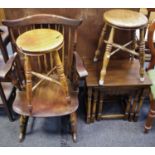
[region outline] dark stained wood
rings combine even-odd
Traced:
[[[1,98],[0,104],[5,110],[8,116],[10,121],[14,121],[14,118],[12,108],[12,104],[15,98],[16,92],[16,88],[12,85],[12,81],[17,87],[18,85],[18,79],[15,73],[15,69],[12,68],[15,63],[16,55],[10,56],[9,58],[8,52],[6,47],[8,44],[10,40],[9,39],[9,35],[7,27],[3,26],[0,26],[0,31],[1,29],[0,36],[0,48],[1,52],[0,63],[0,100]]]
[[[41,117],[45,117],[60,116],[67,115],[76,111],[78,107],[78,103],[77,92],[72,92],[71,97],[71,102],[69,105],[63,90],[61,86],[56,85],[51,82],[47,81],[44,82],[39,85],[39,86],[33,93],[31,104],[33,105],[32,113],[30,113],[27,104],[28,103],[25,92],[22,91],[17,93],[16,101],[13,105],[14,110],[18,113],[25,116]],[[46,90],[46,94],[45,92]]]
[[[102,86],[98,86],[98,82],[101,65],[101,62],[94,63],[91,61],[85,61],[85,66],[88,72],[88,76],[86,79],[86,85],[87,89],[86,93],[88,98],[86,102],[87,116],[86,115],[87,123],[93,122],[94,120],[94,115],[97,120],[106,119],[122,118],[132,120],[137,121],[139,115],[139,111],[142,105],[143,101],[143,100],[149,93],[149,88],[152,83],[148,77],[146,73],[145,76],[145,80],[144,82],[140,82],[139,77],[139,61],[135,59],[133,60],[125,59],[127,60],[112,60],[107,69],[107,75],[105,78],[105,83],[103,87]],[[126,106],[124,110],[124,113],[119,114],[104,114],[104,110],[103,107],[104,106],[105,98],[111,96],[111,98],[115,96],[118,96],[121,95],[125,97]],[[94,97],[94,93],[98,93],[95,96],[99,95],[101,97],[96,100]],[[132,100],[134,101],[134,105],[132,105]],[[137,109],[135,108],[138,107]]]
[[[2,23],[8,26],[11,38],[15,52],[22,53],[24,54],[24,60],[26,83],[25,88],[21,91],[17,91],[17,97],[13,105],[14,110],[21,115],[20,128],[20,133],[19,137],[21,142],[25,136],[26,127],[26,123],[29,116],[40,117],[48,117],[55,116],[70,115],[71,127],[73,141],[76,141],[77,127],[76,111],[78,107],[78,100],[77,91],[78,85],[73,85],[81,78],[87,77],[85,76],[87,75],[80,72],[86,71],[82,63],[82,61],[76,52],[77,42],[77,33],[76,28],[83,22],[79,19],[72,19],[66,18],[62,16],[43,14],[34,15],[23,18],[12,20],[4,20]],[[66,76],[71,79],[68,79],[70,86],[68,85]],[[63,67],[62,62],[65,62]],[[57,35],[61,37],[57,38]],[[73,51],[74,53],[74,59],[73,56]],[[73,77],[77,77],[76,79]]]
[[[133,61],[131,60],[125,59],[127,60],[112,60],[107,69],[107,74],[105,78],[105,83],[104,87],[111,87],[109,86],[115,87],[119,87],[124,86],[122,87],[133,86],[137,87],[140,86],[146,86],[151,85],[151,82],[145,72],[145,78],[146,78],[145,82],[140,82],[139,77],[139,61],[135,59]],[[89,74],[86,80],[88,86],[92,86],[90,87],[96,86],[98,85],[99,73],[101,66],[101,62],[94,63],[90,61],[86,62],[85,61],[85,65],[87,70]]]

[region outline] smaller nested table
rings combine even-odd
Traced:
[[[149,96],[149,89],[152,83],[148,77],[146,73],[144,74],[145,80],[143,83],[139,81],[139,76],[138,71],[140,66],[138,60],[129,60],[125,59],[127,60],[112,60],[108,67],[107,71],[107,75],[105,78],[105,82],[104,87],[99,86],[98,83],[98,75],[102,66],[103,65],[99,62],[98,62],[93,65],[93,63],[88,61],[89,62],[85,62],[85,65],[88,72],[89,73],[87,78],[86,79],[86,88],[87,86],[86,93],[86,110],[87,114],[86,117],[87,123],[93,122],[97,119],[98,120],[107,119],[122,118],[127,120],[132,121],[132,120],[137,121],[139,114],[143,101],[146,96]],[[113,98],[118,96],[122,96],[124,100],[120,100],[118,104],[123,105],[122,108],[121,112],[113,113],[114,112],[106,113],[105,112],[105,104],[107,99],[108,101],[116,99],[117,98]],[[112,102],[108,102],[109,108],[111,105],[111,110],[112,108]]]
[[[105,22],[105,24],[102,30],[99,41],[97,49],[95,52],[94,62],[96,62],[97,61],[100,54],[100,49],[103,43],[107,44],[106,45],[106,49],[104,55],[102,67],[100,74],[99,85],[104,85],[104,80],[106,73],[106,69],[108,65],[110,57],[116,53],[117,52],[121,50],[125,51],[131,54],[132,55],[139,57],[140,63],[140,68],[139,72],[140,76],[140,81],[143,82],[144,80],[144,65],[145,55],[144,51],[145,47],[144,36],[145,29],[147,25],[148,21],[146,17],[141,13],[129,10],[119,9],[113,9],[115,10],[110,10],[105,12],[103,16],[103,18]],[[132,32],[132,40],[127,43],[123,45],[120,45],[116,43],[114,43],[114,37],[115,31],[116,29],[130,31]],[[139,49],[139,53],[138,53],[135,51],[136,47],[136,41],[137,43],[136,36],[136,30],[139,29],[140,31]],[[106,33],[107,27],[108,25],[111,29],[108,40],[104,40],[105,35]],[[132,50],[126,47],[130,45],[132,45]],[[113,51],[112,52],[112,47],[117,48]]]

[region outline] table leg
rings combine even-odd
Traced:
[[[105,24],[102,30],[99,40],[97,48],[96,52],[95,50],[94,62],[98,61],[98,58],[100,54],[100,50],[103,43],[104,37],[106,33],[107,25],[108,24]]]
[[[140,29],[140,41],[139,50],[139,54],[140,68],[140,81],[143,82],[144,80],[144,69],[145,55],[145,50],[144,52],[145,48],[144,33],[144,28],[142,29]]]
[[[131,110],[129,118],[129,121],[132,121],[134,116],[135,110],[137,105],[139,94],[138,92],[137,92],[134,98],[134,99]]]
[[[129,113],[132,100],[132,95],[131,95],[128,100],[127,103],[125,113],[124,119],[126,120],[129,119]]]
[[[103,92],[100,90],[99,94],[100,92],[99,105],[97,116],[97,120],[101,120],[102,113],[103,109],[103,101],[104,103],[103,98]]]
[[[144,91],[145,92],[143,89],[142,92],[140,94],[139,102],[137,108],[135,112],[134,121],[136,122],[138,120],[140,109],[142,106],[144,98],[144,93],[145,95]]]
[[[92,111],[92,117],[91,122],[94,122],[95,121],[96,111],[96,107],[98,99],[98,89],[94,89],[94,97]]]
[[[99,86],[100,85],[104,85],[104,80],[106,73],[106,69],[108,65],[110,57],[110,53],[112,49],[112,45],[114,36],[114,30],[116,30],[112,27],[108,41],[107,45],[106,46],[106,50],[104,55],[102,68],[100,74]]]
[[[86,112],[87,110],[87,115],[86,122],[89,123],[90,123],[91,117],[91,109],[92,95],[92,88],[88,88],[87,101],[87,106],[86,104],[87,108]]]

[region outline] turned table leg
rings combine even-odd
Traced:
[[[88,90],[87,94],[88,92],[87,97],[87,106],[86,104],[87,110],[86,109],[87,113],[87,115],[86,118],[87,116],[86,121],[88,123],[90,123],[91,119],[91,109],[92,95],[92,88],[88,88]]]
[[[138,120],[140,109],[142,106],[144,100],[144,96],[145,92],[143,89],[142,92],[140,94],[139,102],[137,106],[136,113],[135,111],[134,121],[136,122]]]
[[[108,24],[105,24],[102,30],[99,40],[97,48],[96,52],[95,50],[94,62],[98,61],[98,58],[100,54],[100,50],[103,43],[104,37],[106,33],[107,25]]]
[[[139,50],[139,54],[140,68],[140,81],[143,82],[144,80],[144,69],[145,55],[145,50],[144,52],[145,48],[144,33],[144,29],[140,29],[140,41]]]
[[[97,120],[101,120],[102,113],[103,109],[103,101],[104,103],[103,98],[103,93],[100,89],[100,95],[99,102],[99,106],[97,116]]]
[[[125,113],[124,119],[126,120],[129,119],[129,113],[132,100],[132,96],[131,94],[127,102]]]
[[[99,85],[103,85],[104,84],[104,80],[106,73],[106,69],[108,65],[110,57],[110,53],[112,49],[112,45],[114,36],[114,28],[112,27],[108,41],[107,45],[106,46],[106,50],[104,55],[102,68],[100,74],[100,76]]]
[[[134,117],[135,110],[137,105],[139,94],[137,91],[136,94],[134,98],[131,110],[129,117],[129,121],[132,121]]]
[[[154,118],[155,120],[155,102],[153,98],[152,94],[150,94],[150,110],[148,114],[148,116],[145,123],[144,130],[145,133],[149,133],[147,132],[152,128],[153,120]]]
[[[95,121],[96,113],[96,107],[98,99],[98,89],[94,89],[94,93],[92,94],[94,94],[94,98],[93,102],[92,106],[93,104],[92,109],[92,115],[91,122],[94,122]]]

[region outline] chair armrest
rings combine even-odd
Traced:
[[[3,65],[0,70],[0,78],[5,79],[8,74],[12,68],[14,62],[17,56],[17,53],[14,53],[14,55],[10,57],[8,61],[7,60],[6,64]]]
[[[4,44],[6,46],[10,41],[8,29],[6,26],[2,26],[1,24],[0,29],[1,37]]]
[[[77,72],[79,77],[82,78],[86,77],[87,75],[88,77],[88,73],[84,66],[83,62],[80,57],[78,53],[75,51],[73,54],[73,55],[75,62],[75,66],[76,72]]]

